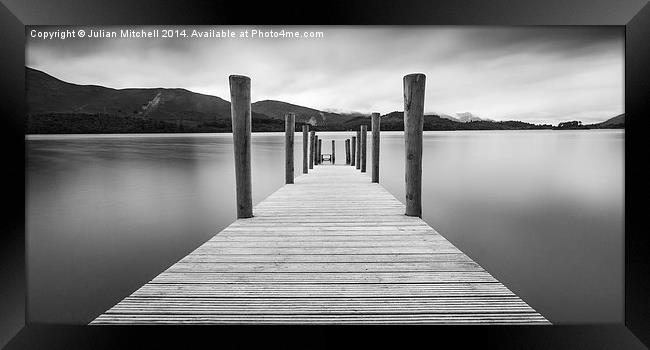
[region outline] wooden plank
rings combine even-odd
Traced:
[[[460,253],[454,253],[450,254],[362,254],[346,255],[342,254],[334,255],[330,255],[322,254],[318,255],[290,254],[279,255],[273,254],[259,255],[251,254],[233,255],[215,254],[191,254],[183,258],[178,262],[257,262],[310,263],[314,262],[319,263],[339,262],[352,263],[385,262],[395,263],[404,262],[423,262],[446,261],[455,261],[466,262],[472,260],[464,254]]]
[[[392,324],[550,324],[545,318],[427,224],[419,218],[404,215],[405,207],[387,191],[351,166],[320,166],[294,180],[295,184],[283,187],[253,208],[254,217],[236,221],[94,320],[91,324]]]
[[[335,315],[278,315],[270,314],[248,315],[203,315],[199,314],[181,315],[144,315],[122,314],[103,314],[90,324],[396,324],[422,324],[475,325],[485,324],[500,325],[517,325],[550,324],[544,317],[535,312],[533,313],[482,313],[461,315],[457,314],[415,313],[411,314],[407,313],[394,315],[379,314],[347,315],[343,314]]]
[[[327,263],[284,263],[280,264],[274,263],[249,263],[233,262],[229,263],[221,262],[217,263],[209,262],[180,262],[169,268],[167,272],[242,272],[385,272],[408,271],[484,271],[476,262],[436,261],[434,262],[406,263],[373,262],[369,263],[351,263],[341,262],[335,263],[331,262]]]

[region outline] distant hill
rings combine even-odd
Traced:
[[[582,122],[577,120],[564,122],[559,123],[554,129],[625,129],[625,114],[620,114],[605,121],[600,123],[588,124],[582,124]]]
[[[184,89],[150,88],[115,89],[94,85],[78,85],[62,81],[41,71],[26,67],[27,134],[54,133],[144,133],[167,132],[231,132],[230,102],[218,97],[196,93]],[[252,103],[252,131],[284,131],[284,115],[289,112],[296,113],[297,130],[304,124],[311,125],[312,130],[327,131],[356,130],[362,124],[370,125],[370,116],[359,113],[335,113],[273,100],[265,100]],[[445,114],[424,116],[424,130],[499,130],[522,129],[551,129],[552,125],[538,125],[517,121],[498,122],[479,118],[470,113],[459,113],[456,118]],[[382,116],[382,130],[403,130],[403,112],[396,111]],[[601,128],[624,127],[624,114],[604,122],[580,127],[585,128]]]
[[[466,112],[462,113],[456,113],[456,120],[463,122],[484,121],[493,121],[493,120],[485,118],[481,118],[469,112]]]
[[[26,67],[26,96],[28,120],[26,133],[127,132],[226,132],[231,132],[230,102],[218,97],[196,93],[183,89],[153,88],[114,89],[95,85],[77,85],[60,80],[41,71]],[[284,115],[288,112],[296,113],[298,124],[307,123],[320,130],[327,126],[334,127],[349,117],[278,101],[267,100],[252,103],[252,113],[253,131],[284,131]]]
[[[146,117],[157,120],[174,120],[185,119],[199,121],[230,118],[230,103],[218,97],[195,93],[182,89],[151,88],[143,89],[115,89],[92,85],[78,85],[65,82],[37,70],[26,68],[26,88],[27,114],[58,113],[74,113],[89,114],[98,113]]]
[[[533,129],[550,129],[552,125],[539,125],[527,123],[519,121],[508,121],[498,122],[483,120],[469,121],[463,122],[450,119],[436,115],[424,115],[423,129],[427,131],[454,130],[510,130]],[[404,125],[403,112],[399,111],[395,111],[381,117],[381,130],[403,130]],[[348,121],[348,124],[353,123],[354,127],[364,122],[360,119]]]
[[[296,105],[280,101],[270,100],[257,101],[259,102],[252,103],[252,111],[275,118],[284,120],[285,114],[290,112],[296,114],[296,122],[325,127],[326,126],[334,127],[352,118],[352,117],[336,113],[326,112],[306,107]]]
[[[48,133],[155,132],[231,132],[230,103],[218,97],[196,93],[184,89],[146,88],[115,89],[92,85],[79,85],[65,82],[40,71],[26,67],[26,109],[28,118],[27,133]],[[253,131],[274,131],[284,127],[283,121],[252,111]]]
[[[607,120],[603,122],[590,125],[596,128],[601,128],[605,129],[607,128],[611,129],[618,128],[624,128],[625,126],[625,113],[618,115]]]

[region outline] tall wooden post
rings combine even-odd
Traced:
[[[357,151],[356,150],[357,140],[356,136],[352,136],[351,139],[351,166],[355,166],[356,162],[356,155]]]
[[[380,139],[380,113],[372,113],[371,117],[372,139],[372,165],[371,178],[373,183],[379,183],[379,161]]]
[[[367,125],[361,125],[361,166],[360,168],[362,173],[366,173],[367,155]]]
[[[319,165],[320,164],[322,164],[322,140],[320,137],[318,140],[318,148],[317,146],[318,152],[318,157],[317,157]]]
[[[315,131],[310,131],[310,138],[309,163],[309,169],[313,169],[314,165],[315,157]]]
[[[360,169],[361,161],[360,163],[361,149],[361,134],[360,130],[357,130],[356,133],[356,140],[357,138],[356,147],[356,158],[355,163],[356,169]]]
[[[303,152],[302,171],[303,175],[308,173],[309,164],[308,155],[309,146],[308,148],[309,134],[309,126],[307,125],[303,125],[302,127],[303,139]]]
[[[335,140],[332,140],[332,144],[331,159],[331,164],[335,164]]]
[[[406,200],[406,215],[421,217],[422,215],[421,199],[422,183],[422,150],[423,146],[422,139],[423,132],[425,84],[426,78],[424,74],[410,74],[403,77],[404,95],[404,122],[405,144],[405,157],[406,155],[405,170]]]
[[[249,218],[253,216],[252,205],[251,153],[251,81],[249,77],[236,75],[230,75],[229,80],[231,99],[231,111],[235,166],[236,192],[237,218]]]
[[[285,184],[294,184],[294,145],[295,123],[295,113],[286,113],[285,116]]]
[[[346,159],[346,165],[349,165],[350,163],[350,139],[346,139],[345,141]]]
[[[318,159],[319,161],[318,152],[318,135],[316,135],[316,138],[314,142],[314,165],[318,165],[319,164]]]

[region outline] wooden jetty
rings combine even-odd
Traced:
[[[344,165],[320,166],[295,179],[295,184],[286,185],[253,208],[254,217],[238,220],[113,307],[95,319],[91,324],[238,323],[336,323],[514,324],[549,324],[547,320],[418,217],[404,216],[405,206],[380,185],[370,181],[370,177]]]
[[[250,146],[250,78],[239,76],[230,76],[238,219],[232,224],[94,320],[90,324],[291,324],[394,324],[547,324],[551,323],[421,219],[422,129],[425,78],[422,73],[404,77],[406,167],[405,171],[406,205],[400,202],[379,184],[379,114],[372,114],[372,176],[366,173],[366,125],[361,125],[356,135],[346,141],[346,165],[336,165],[332,140],[331,165],[322,165],[322,138],[303,126],[303,152],[302,175],[294,178],[293,148],[296,116],[288,112],[285,119],[285,185],[253,208],[251,199]]]

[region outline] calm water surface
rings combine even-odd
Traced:
[[[554,323],[586,323],[623,322],[624,131],[620,130],[574,131],[488,131],[424,132],[423,219]],[[32,322],[86,324],[235,220],[234,166],[231,134],[176,134],[172,135],[74,135],[28,136],[26,142],[27,164],[26,206],[29,316]],[[257,203],[284,184],[284,137],[282,133],[253,134],[253,203]],[[402,132],[382,132],[380,182],[403,203],[404,197],[404,148]],[[345,161],[343,140],[353,133],[321,132],[324,153],[329,153],[332,139],[337,140],[337,164]],[[302,134],[296,134],[296,175],[301,174]]]

